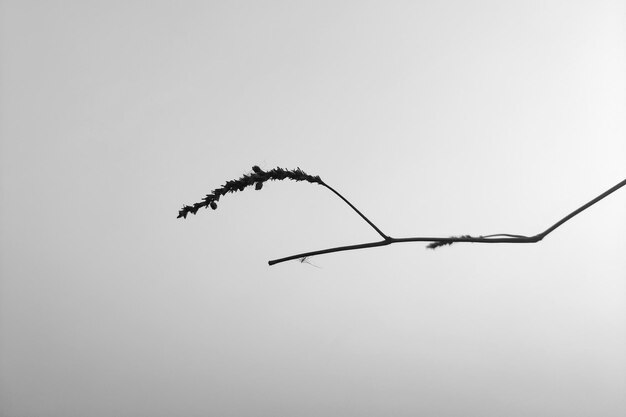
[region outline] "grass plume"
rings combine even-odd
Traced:
[[[238,191],[242,191],[246,188],[254,185],[255,190],[261,190],[264,182],[271,180],[281,180],[288,179],[296,181],[306,181],[311,183],[324,184],[319,176],[313,176],[306,173],[299,168],[291,170],[285,169],[278,167],[268,171],[263,171],[260,167],[255,165],[252,168],[252,173],[245,174],[238,179],[229,180],[222,186],[213,190],[210,194],[208,194],[199,202],[192,205],[185,205],[179,211],[178,218],[186,218],[189,213],[195,215],[200,208],[206,208],[210,207],[214,210],[218,208],[217,203],[221,197],[229,193],[233,193]]]

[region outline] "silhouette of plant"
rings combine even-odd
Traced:
[[[305,173],[299,168],[292,170],[286,170],[279,167],[266,172],[257,166],[253,166],[251,174],[245,174],[237,180],[229,180],[223,186],[212,191],[212,193],[205,196],[202,202],[196,203],[192,206],[184,206],[179,212],[178,218],[182,217],[185,218],[190,213],[195,215],[200,208],[204,207],[206,208],[210,206],[213,210],[217,209],[217,201],[224,195],[238,191],[243,191],[246,187],[254,185],[256,190],[261,190],[264,182],[271,180],[280,180],[289,179],[297,181],[307,181],[311,183],[323,184],[319,176],[311,176]]]
[[[289,179],[295,181],[304,181],[322,186],[330,190],[348,205],[383,238],[379,241],[335,247],[297,254],[269,261],[268,265],[272,265],[295,259],[308,263],[308,259],[313,256],[336,252],[369,248],[407,242],[431,242],[426,247],[432,249],[460,242],[483,243],[535,243],[540,241],[557,228],[578,214],[622,187],[626,184],[626,179],[622,181],[561,219],[544,231],[532,236],[519,235],[506,233],[476,236],[466,235],[446,237],[414,237],[396,238],[386,235],[350,202],[338,192],[327,184],[318,176],[309,175],[299,168],[292,170],[285,169],[278,167],[266,172],[256,165],[252,167],[252,172],[244,175],[238,179],[228,181],[221,187],[215,189],[204,197],[201,202],[185,206],[179,211],[178,218],[186,218],[189,213],[196,214],[199,209],[211,207],[213,210],[217,209],[217,203],[221,197],[229,193],[233,193],[254,185],[255,190],[261,190],[264,182],[269,181]]]

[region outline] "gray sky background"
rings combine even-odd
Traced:
[[[273,2],[1,1],[0,6],[0,132],[1,136],[0,287],[0,416],[416,416],[626,416],[626,190],[622,190],[577,217],[536,245],[456,245],[428,252],[421,243],[313,257],[315,267],[297,262],[268,267],[267,260],[308,250],[373,240],[378,236],[329,191],[310,183],[268,183],[261,192],[247,191],[222,198],[219,209],[176,220],[177,211],[253,166],[302,168],[338,189],[387,233],[396,236],[509,233],[534,234],[626,177],[626,19],[624,1]]]

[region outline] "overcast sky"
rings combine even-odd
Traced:
[[[45,416],[625,416],[626,405],[626,188],[616,192],[535,245],[457,244],[430,252],[419,242],[313,257],[313,266],[295,261],[270,267],[266,261],[308,250],[375,240],[378,235],[327,189],[308,183],[275,182],[221,199],[217,211],[205,210],[185,220],[175,218],[181,205],[195,202],[226,181],[250,171],[251,166],[301,168],[337,188],[385,232],[396,237],[502,233],[535,234],[626,177],[626,7],[623,1],[431,1],[427,2],[175,1],[2,1],[0,5],[0,416]]]

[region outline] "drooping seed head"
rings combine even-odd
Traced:
[[[255,164],[252,168],[253,173],[245,174],[238,179],[228,180],[223,186],[212,191],[212,193],[206,195],[202,202],[196,203],[192,206],[185,205],[179,212],[178,217],[186,218],[188,213],[196,214],[197,210],[202,207],[211,207],[214,211],[217,207],[217,202],[220,197],[228,193],[233,193],[238,191],[242,191],[247,187],[254,185],[255,190],[261,190],[265,181],[290,179],[296,181],[305,181],[322,185],[324,184],[320,177],[307,174],[300,168],[289,170],[278,167],[268,171],[265,171]]]

